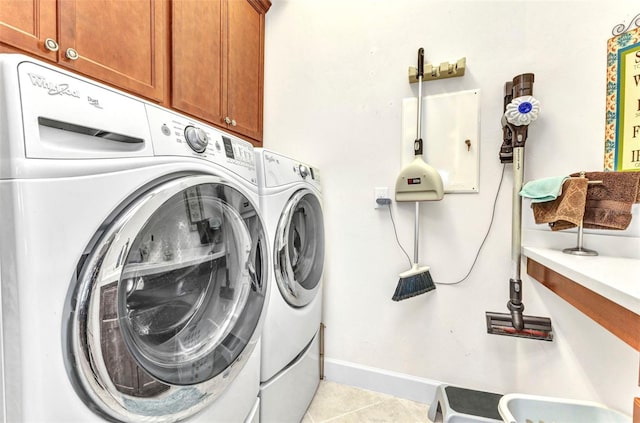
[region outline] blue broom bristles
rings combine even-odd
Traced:
[[[391,300],[398,301],[406,299],[434,290],[436,287],[431,276],[429,270],[403,278],[401,277],[399,281],[394,294]]]

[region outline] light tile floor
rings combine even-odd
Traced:
[[[303,419],[302,423],[322,423],[326,422],[337,423],[427,423],[431,422],[427,417],[428,405],[375,392],[327,381],[321,381],[318,390]]]

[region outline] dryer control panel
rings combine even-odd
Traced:
[[[237,174],[250,182],[256,183],[256,169],[254,153],[252,144],[210,126],[206,125],[165,109],[147,104],[146,108],[155,156],[178,156],[197,157],[219,165]]]
[[[267,187],[275,187],[300,182],[305,182],[313,186],[318,190],[321,190],[320,183],[320,172],[317,168],[271,151],[267,150],[262,150],[265,185]]]

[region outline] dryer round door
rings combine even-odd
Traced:
[[[289,304],[295,307],[303,307],[313,300],[319,290],[324,264],[324,229],[322,209],[318,197],[311,191],[307,189],[301,189],[294,193],[286,205],[283,211],[277,227],[274,248],[274,265],[276,282],[283,297]]]
[[[263,225],[254,203],[230,183],[214,176],[192,175],[164,182],[137,198],[112,220],[81,263],[75,289],[70,296],[71,317],[68,323],[68,368],[76,389],[86,403],[99,413],[113,419],[131,422],[160,422],[181,420],[199,411],[217,398],[242,368],[257,342],[266,298],[266,274]]]

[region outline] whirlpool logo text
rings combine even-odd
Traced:
[[[79,91],[74,89],[70,88],[69,84],[65,84],[63,83],[59,84],[52,82],[48,81],[46,78],[36,74],[29,73],[29,75],[32,85],[42,88],[47,90],[49,95],[53,95],[70,96],[80,98]]]

